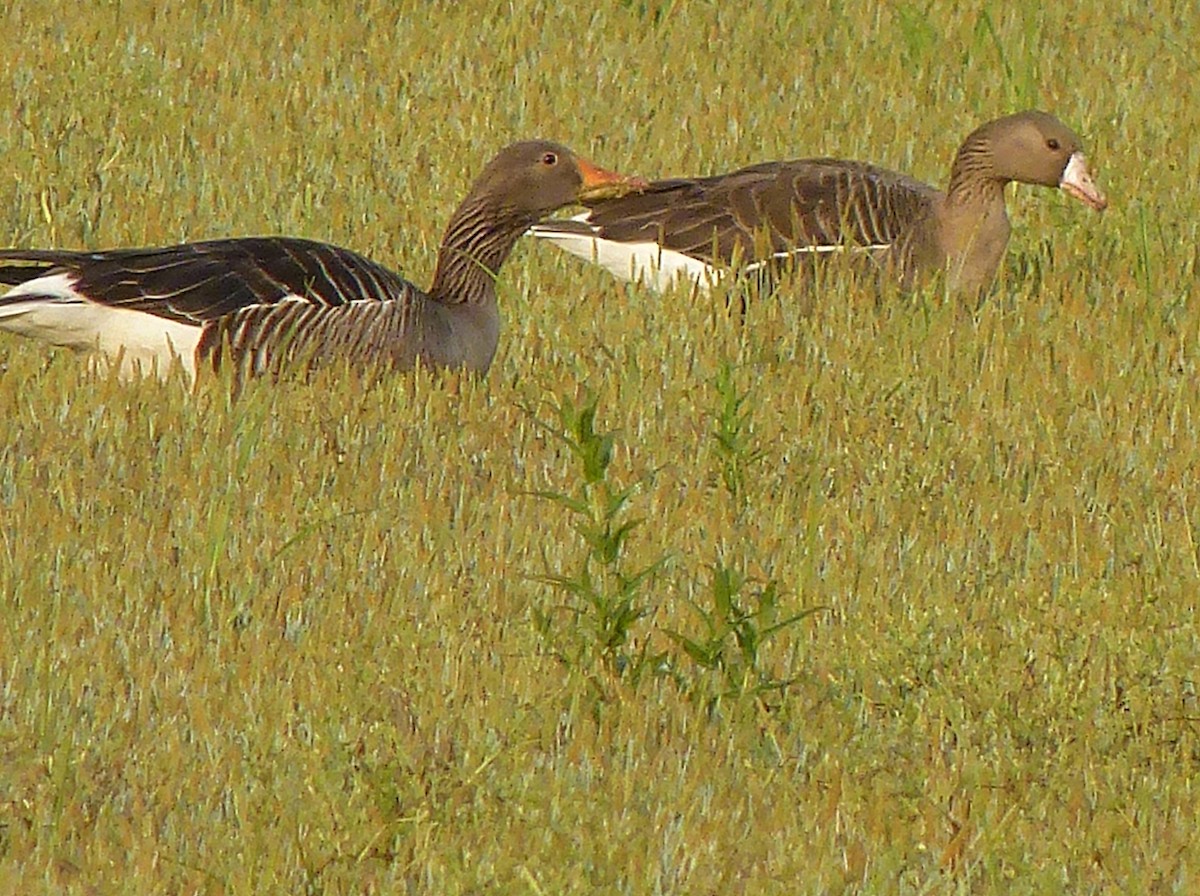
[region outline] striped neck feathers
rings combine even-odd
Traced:
[[[450,221],[440,246],[434,278],[429,293],[431,298],[444,304],[481,303],[495,300],[495,280],[501,268],[521,234],[534,223],[534,219],[511,208],[499,207],[482,202],[468,200],[459,207]]]
[[[1004,204],[1004,188],[1010,178],[997,175],[993,154],[992,141],[982,129],[969,136],[960,148],[952,166],[949,184],[946,191],[947,201],[950,205],[985,205],[997,202]]]

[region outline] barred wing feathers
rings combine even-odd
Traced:
[[[880,248],[891,246],[914,220],[926,213],[938,192],[924,183],[875,166],[829,159],[769,162],[717,177],[657,182],[648,191],[593,205],[586,220],[602,238],[626,241],[650,239],[669,249],[719,264],[731,264],[739,251],[743,260],[761,259],[766,254],[786,254],[845,246]]]
[[[249,360],[254,371],[269,370],[304,353],[313,362],[344,356],[354,362],[383,359],[405,368],[417,362],[418,346],[413,338],[428,300],[416,287],[396,273],[351,250],[313,241],[280,237],[214,240],[159,248],[82,252],[51,250],[0,250],[0,282],[16,287],[0,297],[0,314],[9,329],[78,348],[93,342],[104,351],[107,341],[118,343],[128,368],[158,366],[163,372],[177,356],[191,375],[201,361]]]
[[[848,249],[879,259],[900,255],[908,228],[930,214],[940,192],[925,184],[886,169],[828,158],[763,163],[714,177],[662,180],[622,197],[589,203],[589,212],[569,220],[545,222],[532,228],[533,234],[590,261],[596,261],[620,278],[651,281],[664,289],[678,276],[708,284],[732,268],[752,270],[792,257],[813,257]]]

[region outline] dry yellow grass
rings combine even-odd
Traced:
[[[752,303],[744,323],[681,292],[658,298],[538,245],[522,245],[504,272],[502,348],[486,380],[418,375],[364,389],[332,374],[311,385],[255,383],[235,402],[220,385],[122,384],[88,375],[81,359],[4,336],[0,350],[0,892],[143,893],[1187,893],[1197,889],[1198,539],[1197,255],[1196,18],[1189,6],[1011,4],[986,16],[958,5],[639,3],[555,6],[535,3],[67,4],[9,0],[0,70],[0,221],[7,244],[99,247],[278,231],[351,245],[425,283],[445,219],[486,157],[512,138],[557,138],[613,167],[652,176],[719,171],[762,159],[826,153],[865,158],[941,182],[958,139],[982,119],[1031,104],[1052,110],[1083,134],[1113,206],[1102,219],[1047,191],[1014,191],[1015,236],[998,294],[973,317],[928,296],[884,301],[834,288],[806,316],[782,295]],[[651,612],[632,626],[630,644],[666,654],[660,672],[631,683],[600,664],[564,666],[534,620],[568,599],[534,577],[577,567],[585,551],[564,507],[529,493],[578,486],[571,456],[525,412],[598,392],[599,427],[617,435],[611,482],[632,486],[627,569],[667,560],[637,597]],[[779,585],[783,613],[824,607],[763,646],[763,668],[793,684],[766,700],[707,700],[727,682],[692,662],[664,632],[696,633],[716,562]],[[723,363],[747,398],[752,448],[742,511],[725,491],[712,432]]]

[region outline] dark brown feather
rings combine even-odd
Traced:
[[[0,283],[15,285],[56,271],[71,274],[77,292],[102,300],[105,304],[186,322],[206,323],[254,306],[272,305],[292,296],[314,306],[336,307],[359,299],[380,302],[410,299],[414,287],[403,277],[357,253],[325,243],[289,237],[251,237],[207,241],[157,248],[81,252],[62,250],[0,250]]]
[[[591,203],[589,221],[600,237],[625,242],[649,240],[711,263],[730,264],[738,255],[747,262],[810,247],[891,245],[899,237],[905,224],[928,209],[938,191],[909,177],[865,164],[826,159],[767,162],[715,177],[659,181],[640,193]]]

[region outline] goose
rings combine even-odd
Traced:
[[[680,278],[706,290],[732,269],[755,271],[783,259],[801,257],[813,259],[849,248],[882,264],[908,289],[942,269],[952,292],[979,294],[993,282],[1009,238],[1010,226],[1005,203],[1005,187],[1010,181],[1056,187],[1099,212],[1108,202],[1093,180],[1079,138],[1055,117],[1041,111],[1025,111],[992,120],[970,133],[957,151],[945,192],[905,175],[862,162],[825,158],[765,162],[716,176],[660,180],[621,196],[585,202],[588,211],[571,219],[541,222],[530,233],[586,260],[596,262],[618,278],[642,282],[661,292]]]
[[[225,238],[162,247],[80,251],[52,249],[0,249],[0,284],[12,287],[0,296],[0,329],[99,356],[126,377],[155,373],[163,379],[177,360],[191,382],[203,366],[232,362],[248,373],[278,372],[292,366],[309,367],[341,359],[357,367],[382,364],[403,370],[418,365],[486,372],[498,347],[499,321],[494,280],[518,238],[535,222],[558,208],[644,182],[607,171],[556,143],[536,139],[506,146],[484,169],[451,218],[440,247],[431,288],[426,293],[391,270],[349,249],[311,240],[282,236]]]

